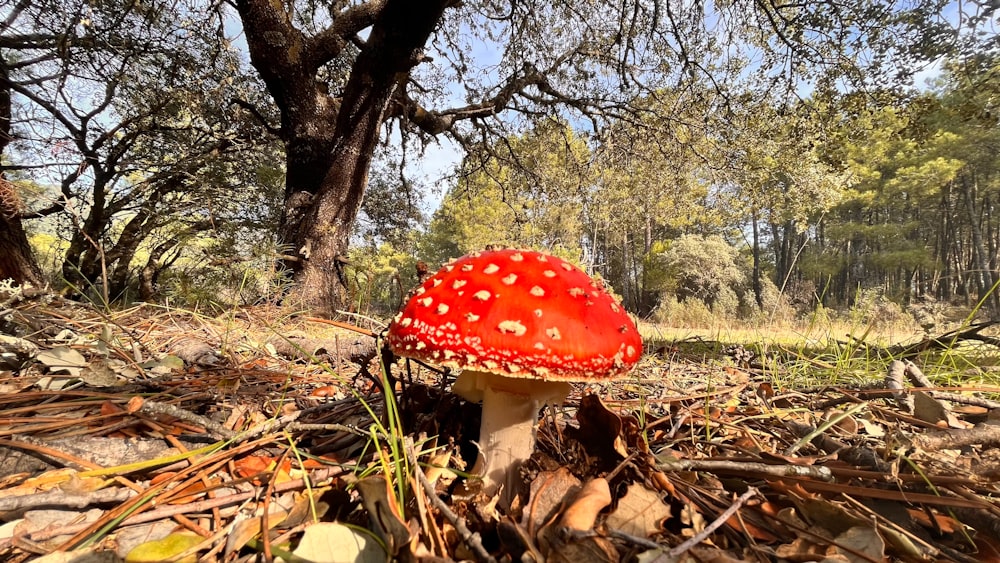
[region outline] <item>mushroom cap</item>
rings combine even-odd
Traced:
[[[454,368],[494,373],[502,376],[560,381],[585,381],[609,379],[625,374],[637,363],[642,351],[642,341],[634,323],[619,303],[606,289],[577,267],[557,257],[534,251],[505,249],[473,253],[450,262],[416,289],[402,311],[392,321],[386,339],[391,349],[399,356],[411,357]]]

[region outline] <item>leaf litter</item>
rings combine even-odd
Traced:
[[[918,367],[920,355],[887,362],[883,381],[802,389],[775,388],[775,374],[744,362],[709,361],[653,351],[629,379],[577,388],[564,406],[542,411],[536,453],[520,468],[520,487],[509,510],[497,509],[497,499],[479,497],[466,472],[475,458],[479,408],[447,392],[452,376],[432,366],[396,361],[376,346],[377,322],[363,328],[304,317],[283,317],[273,308],[244,309],[216,318],[144,305],[107,315],[54,297],[20,303],[0,324],[0,558],[4,561],[385,561],[737,561],[1000,561],[999,410],[991,399],[999,389],[944,389],[933,386]]]

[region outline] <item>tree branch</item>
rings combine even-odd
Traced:
[[[373,24],[378,14],[385,6],[387,0],[373,0],[351,7],[336,15],[333,23],[321,32],[305,41],[305,52],[303,60],[307,61],[311,69],[315,70],[339,56],[347,44],[354,41],[355,36],[360,32]]]

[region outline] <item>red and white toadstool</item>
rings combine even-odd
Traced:
[[[462,370],[452,390],[468,400],[484,402],[480,439],[480,456],[472,472],[484,480],[484,492],[493,495],[501,483],[513,484],[519,464],[529,457],[534,447],[536,418],[542,404],[559,404],[567,397],[570,381],[604,381],[628,373],[641,356],[642,342],[635,325],[615,298],[583,271],[558,257],[528,250],[493,250],[467,255],[448,264],[418,287],[402,311],[395,317],[388,330],[387,341],[394,353]]]

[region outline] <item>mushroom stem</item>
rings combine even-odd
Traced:
[[[544,404],[561,404],[569,392],[571,386],[567,382],[544,381],[508,377],[482,372],[466,371],[461,374],[453,387],[455,393],[469,400],[483,400],[483,409],[479,440],[480,454],[471,473],[482,478],[483,492],[490,496],[494,495],[502,483],[505,488],[501,501],[507,506],[516,493],[519,476],[518,468],[534,451],[538,412]]]

